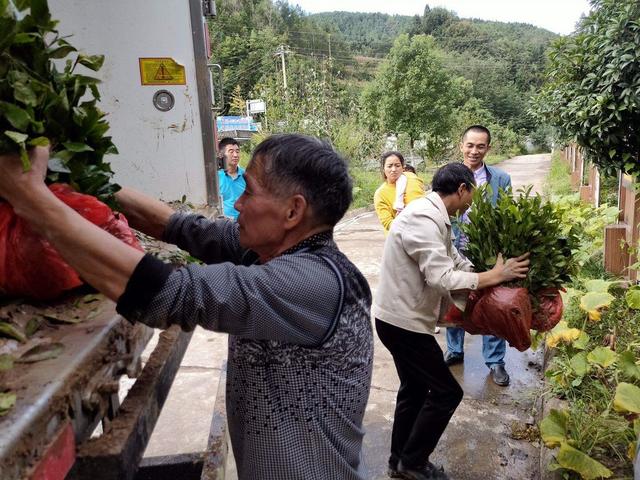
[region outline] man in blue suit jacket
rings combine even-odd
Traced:
[[[460,147],[463,157],[463,163],[473,171],[477,186],[488,182],[492,190],[492,204],[496,204],[501,189],[505,190],[511,186],[511,177],[501,169],[484,164],[484,158],[490,149],[491,135],[489,130],[481,125],[473,125],[465,130]],[[508,386],[510,379],[505,367],[504,360],[506,349],[506,341],[491,335],[484,335],[482,352],[486,364],[490,370],[493,381],[499,386]],[[450,365],[464,362],[464,330],[460,328],[447,328],[447,351],[445,355],[445,364]],[[453,229],[456,237],[454,242],[457,249],[463,253],[466,240],[460,233],[458,229]],[[466,221],[466,213],[461,220]]]

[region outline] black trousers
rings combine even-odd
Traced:
[[[398,392],[392,434],[390,465],[395,467],[400,459],[405,467],[421,467],[427,462],[463,396],[463,391],[444,362],[442,350],[432,335],[416,333],[397,327],[376,319],[375,323],[378,336],[387,349],[391,352],[400,380],[400,387]]]

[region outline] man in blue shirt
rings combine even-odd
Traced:
[[[484,159],[490,149],[491,137],[490,131],[482,125],[473,125],[465,130],[460,147],[463,158],[463,163],[473,171],[476,185],[489,183],[492,190],[492,202],[495,206],[501,190],[506,190],[511,187],[511,177],[501,169],[484,164]],[[506,343],[504,339],[489,335],[484,335],[482,352],[486,364],[490,371],[492,380],[499,386],[509,386],[510,379],[505,367],[504,359],[506,351]],[[447,351],[445,355],[445,364],[452,365],[464,362],[464,339],[465,333],[462,328],[447,328]],[[466,239],[456,227],[455,232],[456,238],[454,242],[456,248],[464,254]],[[465,213],[462,218],[462,222],[469,221]]]
[[[218,175],[220,194],[223,201],[223,211],[224,215],[237,220],[239,213],[234,207],[235,202],[244,192],[246,185],[244,174],[245,170],[238,166],[240,155],[240,150],[238,142],[232,138],[224,138],[219,142],[218,149],[219,155],[225,160],[226,170],[222,169],[218,170]]]

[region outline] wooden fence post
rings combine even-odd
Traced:
[[[604,249],[605,271],[622,276],[633,281],[637,280],[637,270],[628,268],[638,261],[637,249],[640,236],[639,226],[640,222],[640,195],[635,192],[633,178],[627,175],[619,174],[618,203],[620,211],[619,222],[605,227]]]

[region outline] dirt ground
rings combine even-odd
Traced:
[[[497,387],[491,380],[481,354],[481,337],[467,335],[465,342],[465,363],[451,368],[466,393],[432,458],[434,462],[444,465],[452,480],[534,480],[539,478],[539,445],[520,438],[534,422],[536,401],[542,382],[542,358],[539,352],[521,352],[508,348],[505,365],[512,378],[509,387]],[[149,457],[204,451],[206,443],[221,365],[226,355],[226,336],[198,329],[194,335],[145,455]],[[364,459],[370,480],[386,480],[386,467],[398,379],[390,355],[376,338],[374,372],[371,393],[365,417]],[[382,230],[373,212],[364,212],[341,221],[336,230],[336,239],[340,247],[365,275],[374,293],[378,283],[379,266],[384,240]],[[550,154],[515,157],[498,165],[512,175],[514,189],[532,183],[535,192],[542,192],[544,179],[550,167]],[[228,468],[227,480],[237,478],[232,463]],[[436,337],[443,348],[445,338],[444,331]]]

